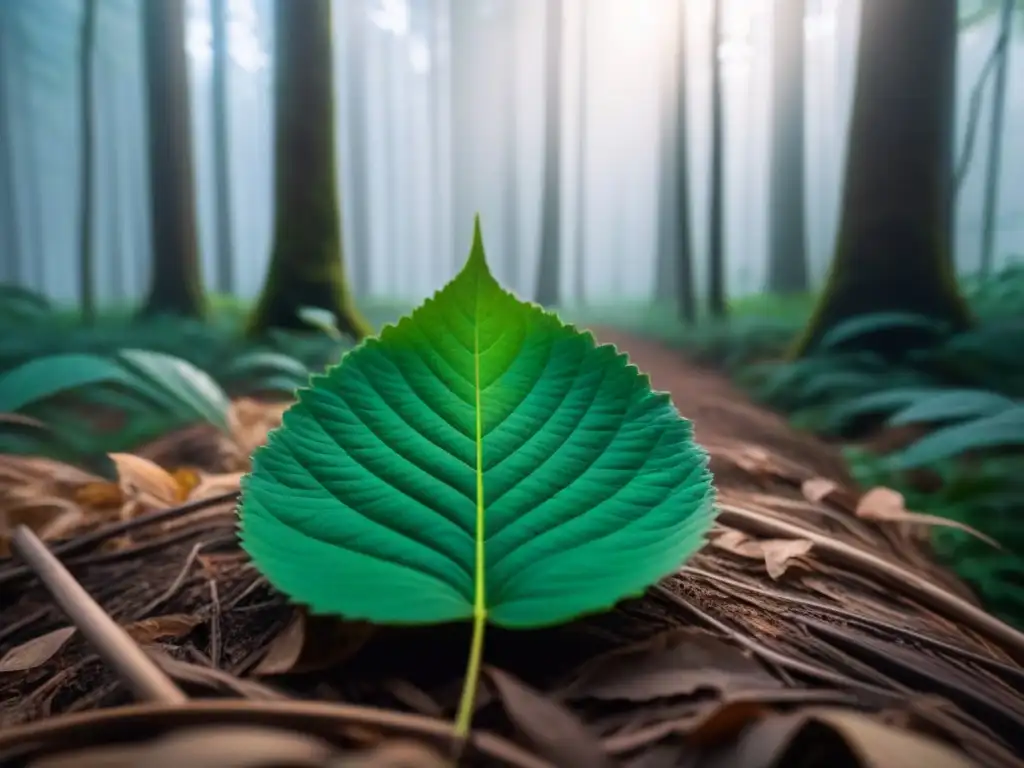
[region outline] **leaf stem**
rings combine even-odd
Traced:
[[[464,683],[455,725],[455,734],[458,739],[465,739],[469,734],[474,707],[482,659],[483,641],[487,615],[485,568],[485,515],[483,465],[483,430],[480,361],[479,329],[475,325],[474,332],[475,416],[476,468],[475,575],[472,638]]]
[[[455,735],[460,740],[468,737],[475,705],[476,695],[482,661],[483,642],[486,623],[486,611],[474,611],[472,635],[470,650],[458,712],[455,724]]]

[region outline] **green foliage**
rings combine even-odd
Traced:
[[[94,326],[82,326],[77,315],[53,306],[43,298],[23,289],[2,285],[0,295],[0,452],[41,455],[87,465],[110,451],[129,450],[172,429],[203,421],[225,430],[229,398],[244,395],[289,395],[309,381],[309,372],[337,359],[346,346],[314,329],[305,334],[276,332],[259,345],[245,340],[239,331],[245,308],[228,305],[208,324],[168,317],[139,321],[130,309],[107,311]]]
[[[714,519],[708,456],[693,440],[691,424],[612,346],[596,346],[593,337],[505,291],[489,273],[477,227],[469,260],[455,279],[409,316],[357,347],[325,374],[314,376],[265,446],[254,453],[252,473],[242,481],[241,534],[244,548],[272,584],[314,611],[388,624],[423,624],[473,619],[474,632],[457,730],[465,735],[473,707],[485,623],[521,629],[556,624],[610,607],[673,572],[700,547]]]

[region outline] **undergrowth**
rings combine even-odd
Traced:
[[[40,295],[15,287],[0,287],[0,453],[41,455],[83,465],[97,471],[107,470],[106,453],[129,450],[170,431],[201,421],[226,430],[230,398],[243,396],[286,397],[308,381],[309,374],[338,359],[348,344],[329,328],[331,319],[311,310],[309,333],[274,332],[257,342],[242,335],[247,306],[232,297],[213,297],[211,315],[203,321],[172,318],[139,319],[130,308],[109,307],[88,326],[74,311],[54,305]],[[397,319],[406,308],[390,303],[361,308],[375,325]]]

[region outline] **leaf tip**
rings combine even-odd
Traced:
[[[474,216],[474,225],[471,248],[469,258],[467,263],[467,267],[482,267],[486,270],[487,266],[482,237],[482,233],[479,212]]]

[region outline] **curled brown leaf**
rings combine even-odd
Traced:
[[[856,517],[876,522],[903,523],[914,525],[940,526],[953,528],[969,534],[997,549],[1003,549],[998,542],[974,528],[962,522],[938,516],[913,512],[906,509],[904,496],[897,491],[884,487],[875,487],[866,492],[861,498],[856,507]]]
[[[373,625],[363,622],[349,622],[331,617],[311,617],[304,610],[298,609],[287,626],[271,643],[264,657],[254,670],[254,674],[265,676],[320,671],[339,665],[353,656],[367,643],[374,631]]]
[[[801,539],[759,539],[751,538],[740,531],[729,529],[711,541],[714,546],[745,558],[763,558],[768,575],[774,580],[781,578],[795,559],[807,555],[813,547],[812,541]]]

